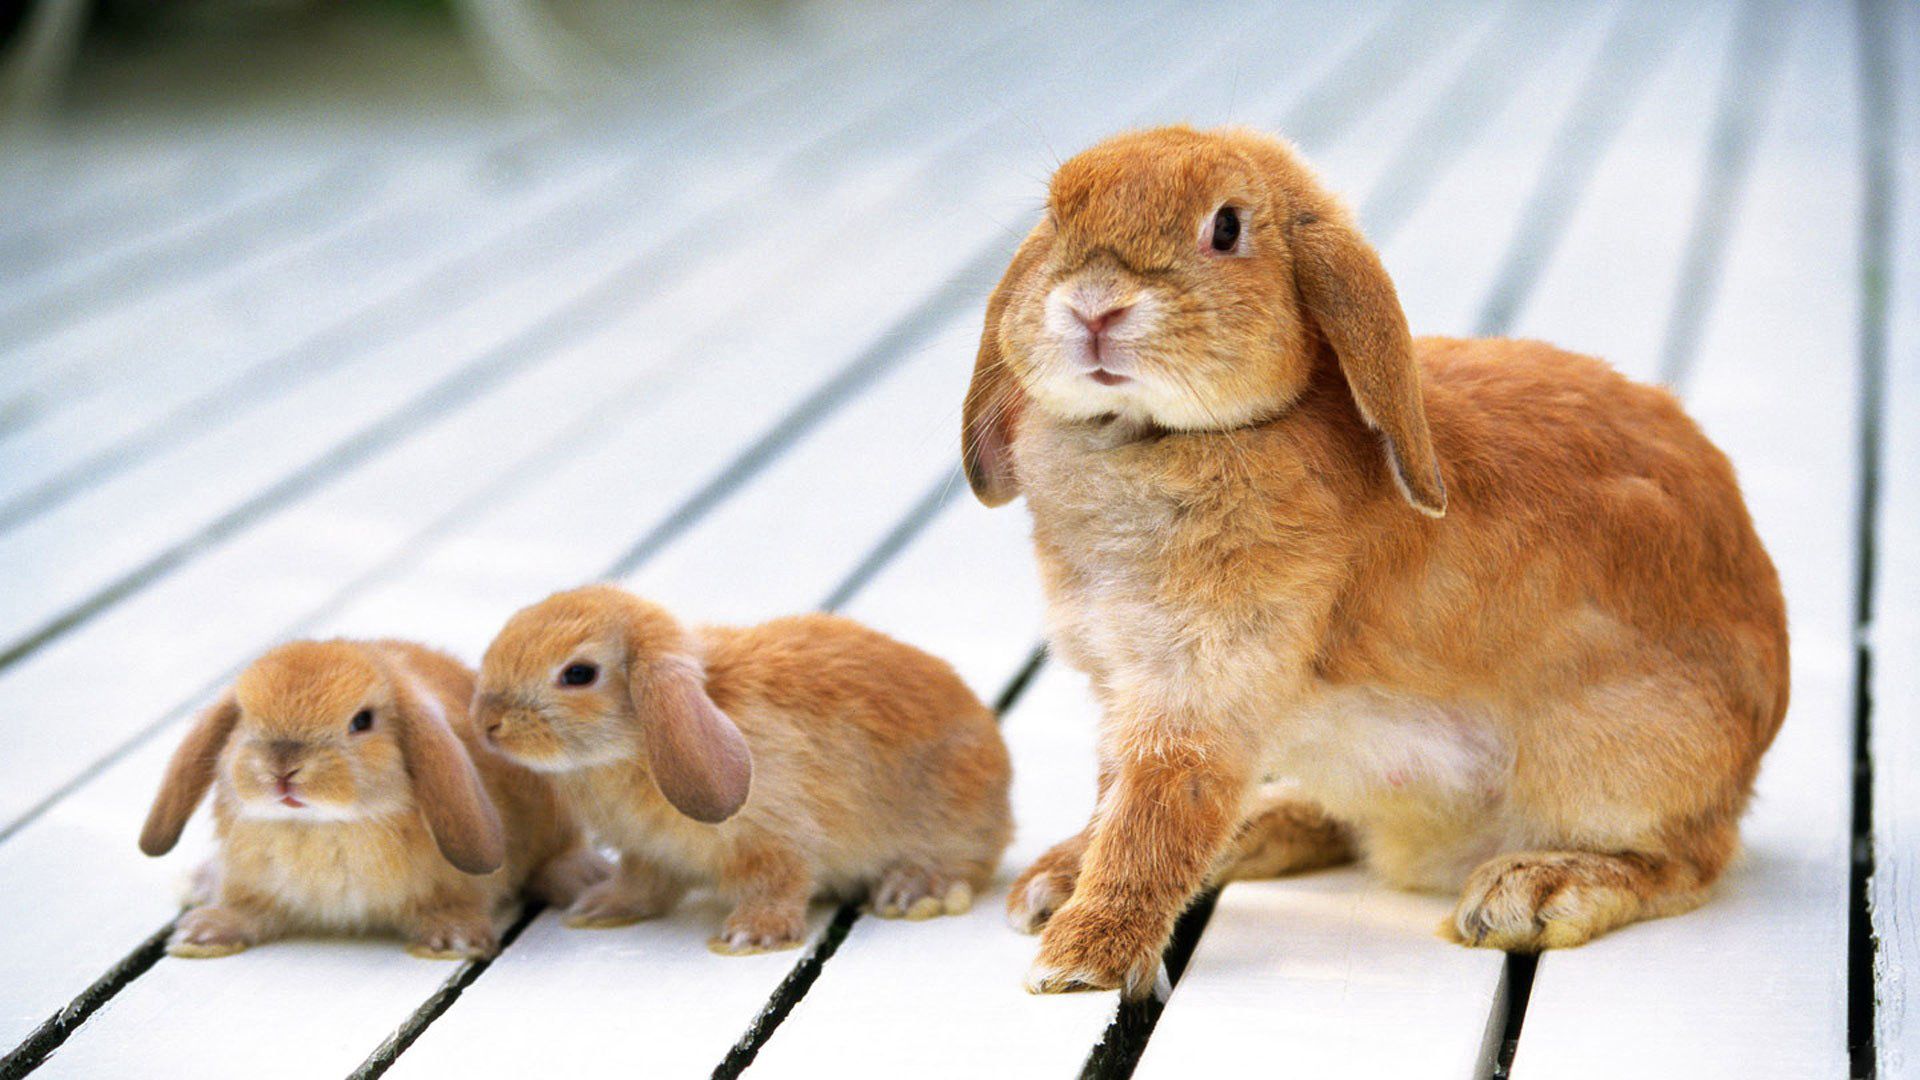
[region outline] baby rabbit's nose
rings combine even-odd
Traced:
[[[1071,308],[1074,314],[1090,333],[1097,336],[1105,330],[1123,319],[1131,309],[1131,305],[1117,305],[1091,315],[1077,306]]]

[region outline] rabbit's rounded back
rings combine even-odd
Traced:
[[[810,614],[782,618],[740,629],[716,628],[708,631],[709,690],[717,704],[739,719],[762,758],[780,757],[763,767],[763,814],[816,821],[856,859],[862,852],[959,848],[998,854],[1010,838],[1010,760],[994,716],[946,662],[855,621],[834,615]]]

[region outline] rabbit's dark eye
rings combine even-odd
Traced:
[[[350,719],[348,729],[350,733],[363,733],[371,729],[374,717],[372,711],[368,709],[362,709]]]
[[[591,685],[597,677],[598,669],[596,665],[583,662],[569,664],[562,672],[560,679],[562,685],[576,687]]]
[[[1231,207],[1222,207],[1216,214],[1213,220],[1211,244],[1214,251],[1224,253],[1233,251],[1236,247],[1241,233],[1241,224],[1239,212]]]

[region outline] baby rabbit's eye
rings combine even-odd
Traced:
[[[362,709],[350,719],[348,727],[349,732],[354,734],[363,733],[371,729],[373,722],[373,712],[369,709]]]
[[[1232,252],[1237,246],[1241,232],[1241,223],[1239,211],[1231,207],[1221,207],[1213,218],[1211,246],[1214,251],[1223,253]]]
[[[597,666],[590,663],[576,662],[568,665],[562,672],[560,679],[562,685],[574,687],[586,686],[592,684],[596,679],[598,672]]]

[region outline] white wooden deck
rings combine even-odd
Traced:
[[[831,0],[789,7],[672,5],[643,18],[594,8],[632,75],[589,115],[484,121],[431,109],[366,128],[293,111],[210,123],[106,107],[0,150],[0,1077],[22,1076],[931,1076],[1920,1077],[1920,7],[1752,0],[1195,5],[1163,0],[941,3]],[[209,963],[161,956],[181,873],[206,850],[204,820],[174,858],[145,860],[133,840],[183,718],[266,643],[303,634],[410,635],[475,657],[508,612],[554,588],[610,575],[696,619],[743,620],[827,605],[946,656],[1002,713],[1015,760],[1018,837],[1001,879],[1083,821],[1093,798],[1093,710],[1079,677],[1045,660],[1023,512],[982,510],[956,479],[959,406],[986,295],[1060,156],[1125,125],[1177,120],[1257,124],[1292,135],[1363,213],[1420,332],[1539,335],[1675,386],[1730,455],[1785,580],[1793,623],[1794,703],[1745,828],[1750,852],[1705,909],[1532,960],[1453,947],[1434,934],[1449,900],[1387,891],[1355,869],[1228,887],[1182,921],[1167,1004],[1121,1007],[1112,994],[1033,998],[1019,988],[1034,942],[1007,929],[995,894],[966,916],[908,925],[822,907],[805,951],[735,960],[707,953],[708,906],[621,931],[566,931],[550,913],[528,913],[498,960],[458,966],[410,958],[389,942],[296,941]]]

